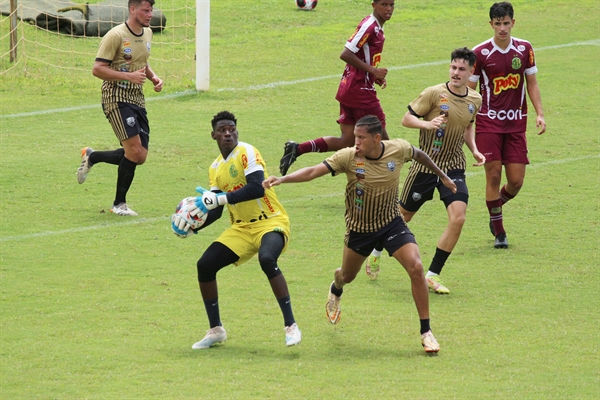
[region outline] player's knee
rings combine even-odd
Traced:
[[[450,216],[449,223],[451,225],[458,228],[462,228],[464,225],[466,218],[467,217],[463,214],[457,214],[459,215],[454,215]]]
[[[277,259],[269,255],[265,256],[259,256],[259,263],[263,272],[269,280],[270,280],[281,274],[281,270],[278,267],[277,263]]]
[[[204,262],[202,258],[197,261],[197,266],[198,282],[211,282],[216,280],[216,274],[218,270],[213,264]]]
[[[411,262],[404,266],[411,280],[417,279],[421,279],[423,276],[423,266],[421,261],[420,260],[416,260]]]

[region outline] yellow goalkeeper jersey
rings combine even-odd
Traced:
[[[263,171],[265,178],[268,176],[265,163],[259,151],[251,145],[240,141],[225,160],[220,154],[210,166],[209,174],[210,189],[230,192],[243,188],[247,183],[246,176],[257,171]],[[276,221],[280,224],[290,225],[288,215],[278,199],[273,188],[266,190],[262,198],[227,205],[232,225],[241,226],[258,223],[265,223],[269,220]]]

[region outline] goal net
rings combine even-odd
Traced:
[[[102,35],[112,27],[125,21],[128,15],[127,0],[0,0],[0,8],[2,15],[0,22],[0,79],[16,76],[29,79],[47,79],[51,76],[55,84],[88,85],[95,79],[90,73]],[[200,33],[208,37],[201,42],[208,42],[209,18],[209,0],[161,0],[156,2],[151,27],[154,32],[150,62],[153,69],[168,84],[169,90],[208,89],[208,43],[204,43],[205,48],[200,47],[202,58],[197,68],[195,60],[197,27],[195,22],[197,17],[203,18]],[[15,16],[11,25],[11,2],[16,5]],[[197,73],[205,74],[198,78]]]

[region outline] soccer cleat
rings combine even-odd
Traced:
[[[205,349],[210,347],[218,343],[226,341],[227,335],[225,329],[221,326],[217,326],[208,330],[206,335],[201,341],[197,342],[192,345],[192,349]]]
[[[490,231],[493,236],[497,236],[495,234],[495,232],[492,220],[490,219],[489,225]]]
[[[134,211],[129,208],[126,203],[121,203],[117,205],[113,205],[110,210],[110,212],[120,216],[137,216],[138,214]]]
[[[290,166],[296,161],[297,155],[298,143],[291,141],[286,141],[284,148],[284,154],[280,161],[280,172],[282,176],[285,176]]]
[[[499,248],[508,248],[508,242],[507,238],[506,233],[501,233],[497,235],[495,239],[494,248],[498,249]]]
[[[300,343],[301,341],[302,335],[296,323],[295,323],[290,326],[288,326],[284,328],[285,332],[285,336],[286,346],[292,346]]]
[[[426,353],[436,353],[440,350],[440,346],[434,336],[430,329],[429,331],[428,331],[421,335],[421,342],[424,349]]]
[[[81,159],[82,157],[81,163],[77,171],[77,179],[79,184],[83,184],[86,179],[89,172],[92,167],[88,162],[90,154],[94,151],[91,147],[86,147],[81,150]]]
[[[366,273],[368,277],[372,280],[376,280],[380,272],[380,269],[381,257],[376,257],[372,255],[369,255],[367,259],[365,270]]]
[[[336,324],[339,322],[341,315],[341,307],[340,303],[342,298],[337,296],[331,292],[330,288],[328,296],[328,300],[326,304],[326,313],[330,323],[332,324]]]
[[[434,275],[430,276],[426,276],[426,280],[428,285],[428,288],[438,294],[449,294],[450,292],[448,288],[444,286],[444,285],[439,275]]]

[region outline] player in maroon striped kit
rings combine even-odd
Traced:
[[[486,158],[485,168],[486,174],[486,201],[490,216],[490,229],[495,237],[494,248],[508,248],[508,242],[503,223],[502,206],[518,194],[523,184],[527,165],[529,163],[526,137],[527,115],[527,93],[536,113],[536,126],[539,130],[538,135],[547,131],[541,97],[536,77],[537,68],[532,47],[528,41],[512,37],[511,31],[515,23],[513,6],[508,2],[501,2],[492,4],[490,11],[490,24],[494,32],[494,37],[474,47],[477,58],[474,72],[470,79],[469,86],[473,89],[479,84],[483,102],[476,119],[476,144],[479,150]],[[500,188],[503,164],[507,182]]]
[[[395,4],[393,0],[372,0],[373,13],[362,20],[353,34],[348,40],[340,57],[346,64],[341,80],[336,97],[340,104],[340,116],[337,121],[340,125],[341,137],[328,136],[322,137],[299,144],[293,141],[286,142],[284,149],[284,154],[280,162],[280,174],[285,175],[298,156],[310,152],[322,152],[335,151],[354,145],[354,126],[359,119],[367,115],[376,115],[381,122],[383,127],[382,139],[387,141],[388,137],[385,127],[385,115],[380,104],[374,85],[379,85],[382,89],[386,87],[386,81],[387,69],[378,67],[381,60],[381,56],[385,39],[383,28],[384,23],[390,19],[393,13]]]

